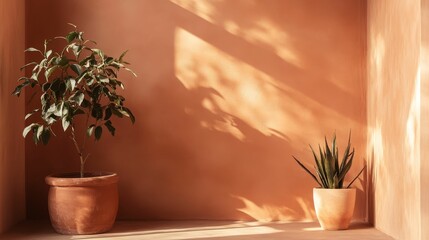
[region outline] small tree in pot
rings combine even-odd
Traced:
[[[316,166],[314,168],[317,173],[314,174],[306,167],[296,157],[292,156],[299,165],[318,183],[319,188],[313,188],[313,195],[316,214],[322,227],[327,230],[347,229],[351,220],[353,214],[355,202],[356,189],[350,187],[363,171],[365,166],[345,188],[343,188],[345,177],[352,165],[354,156],[354,149],[351,149],[350,139],[352,134],[350,132],[347,146],[344,152],[341,163],[339,161],[338,147],[336,143],[336,135],[334,135],[331,149],[325,136],[325,146],[323,149],[319,144],[319,156],[314,150],[310,144]]]
[[[72,174],[47,176],[46,182],[52,186],[50,190],[49,205],[51,220],[55,229],[60,233],[73,234],[83,234],[103,232],[108,230],[113,224],[116,215],[117,205],[117,174],[105,174],[105,176],[94,176],[94,174],[84,172],[84,167],[89,155],[86,150],[87,139],[93,137],[96,141],[100,140],[104,131],[108,131],[114,137],[115,129],[112,120],[113,115],[120,118],[127,117],[134,123],[135,119],[131,110],[124,105],[125,98],[116,92],[118,88],[124,88],[123,84],[118,78],[118,73],[121,68],[136,74],[125,66],[129,64],[123,60],[126,51],[118,58],[114,58],[107,55],[101,50],[90,46],[97,45],[94,41],[84,39],[83,32],[78,31],[75,25],[70,24],[75,28],[65,36],[57,37],[53,40],[45,40],[43,50],[28,48],[25,52],[33,52],[39,55],[41,60],[25,64],[21,69],[32,67],[31,76],[24,76],[19,79],[20,83],[12,93],[18,96],[27,87],[36,88],[41,92],[40,101],[37,108],[26,115],[24,119],[34,119],[23,131],[24,138],[31,133],[36,144],[40,143],[47,144],[54,133],[53,126],[61,124],[63,132],[68,135],[77,152],[80,162],[80,170],[77,176]],[[92,188],[96,185],[101,185],[104,189],[100,196],[112,195],[113,199],[111,204],[103,204],[114,212],[114,216],[102,217],[96,216],[94,220],[106,218],[110,222],[101,227],[91,227],[89,222],[76,223],[77,216],[73,214],[80,211],[82,216],[82,209],[90,209],[84,206],[72,207],[78,203],[76,195],[76,186],[82,183]],[[59,202],[58,194],[70,186],[74,187],[71,193],[66,193],[62,200],[71,197],[72,200],[63,205],[63,210],[55,204]],[[65,41],[65,46],[59,51],[54,51],[50,46],[51,41]],[[60,219],[54,219],[61,214],[63,219],[67,218],[74,227],[69,226]],[[81,139],[77,138],[77,133],[84,133]],[[73,213],[70,217],[63,217],[67,212]],[[106,185],[111,185],[111,191],[106,191]],[[50,198],[55,190],[56,199]],[[83,118],[79,123],[77,118]],[[89,194],[86,189],[83,194]],[[83,131],[76,131],[81,127]],[[87,219],[92,221],[90,215]],[[107,182],[101,183],[101,179]],[[100,226],[99,222],[94,224]],[[94,177],[99,178],[93,181]],[[93,204],[98,204],[94,200]]]

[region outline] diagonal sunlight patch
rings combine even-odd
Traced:
[[[214,23],[214,18],[216,14],[216,7],[215,5],[223,2],[226,0],[209,0],[211,1],[201,0],[196,1],[194,0],[171,0],[169,1],[189,11],[210,22]]]
[[[83,235],[77,236],[72,236],[71,239],[90,239],[94,240],[103,239],[128,240],[151,240],[155,239],[160,240],[176,240],[197,239],[216,238],[242,236],[251,236],[269,234],[278,233],[283,231],[267,226],[260,226],[256,224],[237,223],[235,224],[230,224],[218,226],[202,227],[176,228],[173,227],[168,229],[133,231],[128,231],[121,233],[108,233],[96,235],[91,235],[87,236]]]
[[[188,11],[209,22],[222,28],[226,31],[249,42],[272,52],[288,63],[297,67],[302,68],[303,64],[297,53],[292,50],[292,40],[284,30],[280,28],[280,26],[265,16],[262,16],[260,10],[255,3],[249,0],[240,1],[234,0],[236,4],[240,5],[245,11],[252,12],[252,17],[245,17],[238,15],[233,17],[221,18],[222,14],[219,9],[219,5],[225,5],[225,0],[201,0],[197,1],[193,0],[169,0],[174,4]]]
[[[249,42],[263,47],[269,49],[286,62],[295,66],[296,67],[302,68],[303,66],[302,60],[298,56],[298,54],[294,51],[292,47],[291,40],[287,33],[279,27],[273,22],[265,18],[260,19],[255,19],[253,23],[250,27],[244,28],[233,21],[225,21],[224,26],[225,30],[231,33],[244,39]]]
[[[284,206],[278,206],[267,204],[258,205],[254,202],[244,197],[240,196],[233,196],[232,197],[242,201],[244,206],[236,210],[239,211],[251,217],[259,222],[267,222],[278,221],[287,222],[299,220],[304,222],[309,221],[314,221],[316,216],[314,209],[310,205],[310,204],[299,197],[296,200],[300,206],[301,209],[304,213],[304,217],[300,220],[298,216],[302,215],[302,214],[291,208]]]
[[[206,119],[201,120],[201,126],[208,129],[229,133],[238,139],[242,140],[246,138],[246,128],[250,127],[256,129],[265,135],[276,135],[282,138],[282,134],[288,135],[301,128],[303,119],[296,118],[294,113],[299,112],[301,118],[312,119],[311,113],[306,106],[301,104],[288,93],[293,90],[284,87],[280,88],[275,80],[271,77],[249,65],[231,56],[183,29],[177,28],[175,35],[175,72],[177,77],[188,90],[211,89],[217,94],[206,95],[200,105],[208,111],[217,116],[216,120]],[[302,136],[302,130],[295,133]]]

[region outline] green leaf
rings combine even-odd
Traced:
[[[351,130],[349,133],[348,144],[344,152],[344,154],[341,164],[340,169],[343,169],[346,162],[347,158],[349,158],[349,154],[351,145],[350,143],[351,137]]]
[[[68,64],[70,60],[63,56],[62,57],[57,59],[57,61],[56,61],[58,65],[63,67],[67,65]]]
[[[336,134],[334,134],[332,146],[332,151],[334,163],[335,171],[336,175],[337,174],[339,173],[339,169],[338,156],[337,151],[338,153],[338,147],[336,145]]]
[[[86,108],[90,107],[91,105],[91,104],[88,100],[84,99],[82,102],[81,107]]]
[[[97,119],[97,120],[102,119],[103,115],[103,110],[99,104],[95,104],[93,107],[91,112],[91,116]]]
[[[39,111],[39,109],[36,109],[31,112],[27,114],[26,113],[25,120],[26,120],[35,113]]]
[[[359,177],[365,168],[365,166],[364,166],[354,179],[351,181],[347,187],[348,188],[353,184],[355,180]]]
[[[105,83],[109,83],[109,79],[107,78],[102,78],[101,77],[100,82]]]
[[[69,99],[72,101],[76,102],[79,106],[81,105],[84,99],[84,94],[80,91],[77,92],[71,96],[70,97]]]
[[[112,113],[117,116],[117,117],[122,118],[125,116],[123,115],[122,114],[116,107],[109,107],[112,109]]]
[[[41,125],[40,124],[37,128],[36,135],[37,140],[39,140],[42,133],[44,129],[45,128]]]
[[[29,48],[28,48],[23,52],[39,52],[43,57],[43,53],[39,50],[35,48],[31,47]]]
[[[68,43],[69,43],[71,42],[79,36],[78,32],[74,31],[73,31],[69,33],[66,37]]]
[[[83,78],[85,78],[88,74],[87,70],[86,70],[83,72],[82,73],[77,79],[77,83],[80,83]]]
[[[114,60],[112,57],[107,57],[105,60],[106,63],[109,64]],[[107,69],[106,68],[106,70],[107,70]]]
[[[76,80],[72,78],[70,78],[66,80],[66,85],[67,89],[70,89],[68,90],[73,91],[76,85]]]
[[[104,120],[109,120],[112,115],[112,111],[110,107],[107,107],[105,110],[105,115]]]
[[[115,129],[112,125],[111,121],[109,120],[107,121],[106,121],[104,125],[106,126],[108,130],[111,134],[113,137],[115,134]]]
[[[19,97],[21,93],[22,89],[30,84],[30,81],[26,80],[28,81],[26,81],[23,83],[17,86],[12,93],[12,95],[15,95]]]
[[[298,159],[293,156],[292,156],[295,160],[307,173],[311,175],[314,180],[320,185],[318,186],[322,186],[322,185],[318,180],[315,175],[304,166]]]
[[[64,114],[63,113],[64,102],[59,102],[56,106],[55,104],[51,105],[50,109],[48,109],[48,111],[53,112],[54,115],[58,117],[60,117]],[[52,108],[51,110],[52,106],[54,106],[53,110]]]
[[[23,137],[25,138],[28,133],[36,126],[38,126],[38,124],[34,123],[31,124],[24,128],[23,133]]]
[[[104,54],[102,50],[98,49],[92,49],[92,51],[99,55],[104,62]]]
[[[71,64],[70,67],[79,77],[82,73],[82,67],[78,64]]]
[[[354,154],[354,152],[352,152],[353,154],[350,159],[345,165],[345,166],[340,173],[339,179],[342,180],[345,176],[351,167]]]
[[[70,120],[69,122],[68,117],[63,117],[62,120],[62,126],[65,133],[66,131],[70,125]]]
[[[52,83],[47,82],[43,84],[42,87],[42,91],[45,92],[50,88],[51,84]]]
[[[74,55],[77,57],[78,57],[82,49],[82,46],[80,45],[73,45],[71,46],[70,46],[72,50]]]
[[[77,26],[71,23],[66,23],[69,25],[75,28],[76,30]]]
[[[74,110],[73,115],[73,116],[81,114],[85,114],[85,113],[82,109],[78,108]]]
[[[338,176],[335,174],[333,178],[333,187],[331,188],[342,188],[342,186],[339,186]]]
[[[97,141],[101,138],[102,132],[102,128],[101,126],[97,126],[95,129],[95,138]]]
[[[56,65],[52,67],[47,69],[45,72],[45,77],[48,82],[49,78],[52,74],[58,67],[57,65]]]
[[[128,51],[127,49],[126,51],[125,51],[121,54],[119,58],[119,62],[122,62],[123,58],[126,54]]]
[[[327,179],[324,173],[322,163],[320,158],[320,161],[316,154],[314,150],[311,145],[309,145],[316,163],[316,170],[319,176],[319,178],[324,186],[327,185]]]
[[[130,109],[124,107],[123,109],[125,110],[128,115],[129,116],[125,115],[130,118],[131,121],[134,125],[135,121],[135,118],[133,114]]]
[[[45,145],[47,145],[49,141],[50,137],[50,133],[49,129],[45,129],[42,134],[41,137],[42,143]]]
[[[92,124],[87,128],[87,135],[90,137],[92,135],[95,128],[95,126],[96,125]]]
[[[130,69],[125,67],[124,69],[130,72],[136,77],[137,77],[137,74],[133,71]]]
[[[52,50],[48,50],[46,53],[45,57],[48,58],[50,58],[48,57],[52,54]]]
[[[32,65],[38,65],[38,63],[36,62],[31,62],[26,64],[20,68],[21,71],[25,68]]]

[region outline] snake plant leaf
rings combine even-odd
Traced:
[[[341,179],[344,178],[347,173],[350,169],[353,161],[354,151],[352,152],[353,154],[350,159],[346,164],[342,172],[341,173],[340,179],[341,177]]]
[[[325,188],[329,188],[329,186],[325,177],[320,171],[322,169],[316,168],[316,172],[322,184],[321,188],[322,187]]]
[[[323,149],[319,143],[319,155],[317,155],[312,146],[309,145],[313,155],[316,165],[314,166],[315,170],[315,175],[296,158],[292,156],[295,160],[306,172],[312,176],[321,187],[326,188],[343,188],[344,180],[346,175],[349,171],[352,165],[355,152],[354,148],[350,151],[351,146],[350,141],[351,137],[351,133],[350,131],[349,136],[348,144],[344,152],[341,164],[341,166],[339,162],[339,156],[338,147],[336,139],[336,135],[334,134],[331,147],[329,144],[325,136]],[[362,169],[359,173],[348,186],[349,187],[359,176],[363,171]]]
[[[321,161],[317,156],[312,146],[310,145],[309,145],[313,155],[314,159],[316,163],[316,170],[318,174],[319,178],[323,185],[327,185],[327,181],[326,177],[324,173],[323,174],[319,171],[323,171],[323,169]]]
[[[296,161],[306,172],[310,174],[313,178],[319,185],[319,186],[323,186],[322,185],[318,180],[316,176],[308,170],[308,168],[303,165],[296,157],[292,156]]]
[[[336,144],[336,135],[334,134],[333,142],[332,145],[333,159],[337,161],[334,161],[335,170],[335,174],[338,174],[339,172],[339,164],[337,160],[335,159],[338,159],[338,148]]]
[[[349,156],[351,144],[350,142],[351,140],[351,130],[349,133],[348,143],[346,149],[345,149],[343,158],[341,163],[341,167],[339,168],[343,169],[345,164],[346,164],[346,160],[351,156]]]
[[[319,149],[319,152],[320,160],[322,168],[321,167],[322,171],[321,171],[323,175],[324,176],[325,176],[327,182],[328,178],[327,180],[327,174],[326,174],[324,162],[325,162],[325,156],[322,151],[320,144],[318,145]]]
[[[350,187],[354,182],[361,174],[364,170],[365,169],[365,165],[361,170],[356,176],[349,184],[347,187],[347,188],[351,188]]]
[[[325,157],[323,158],[323,162],[324,168],[328,182],[329,187],[330,189],[333,184],[333,174],[331,166],[332,157],[331,159],[329,155],[328,154],[329,148],[326,141],[326,137],[325,140],[326,146],[325,153]]]
[[[337,174],[335,174],[333,178],[333,184],[331,188],[337,188],[335,187],[342,188],[342,186],[339,186],[339,183]]]

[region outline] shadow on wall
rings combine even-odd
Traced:
[[[327,4],[302,1],[241,1],[175,1],[135,1],[103,3],[95,0],[85,8],[80,8],[78,3],[67,1],[56,3],[58,22],[74,22],[93,38],[103,43],[102,49],[120,54],[123,45],[130,48],[128,59],[140,77],[140,81],[125,79],[127,100],[137,119],[137,124],[131,128],[128,122],[117,122],[117,137],[103,139],[100,148],[95,149],[87,168],[93,170],[115,170],[121,177],[120,186],[121,202],[119,212],[121,219],[203,219],[310,220],[314,218],[311,190],[315,185],[290,157],[292,153],[312,162],[308,144],[318,144],[324,135],[337,131],[340,140],[340,146],[344,146],[349,129],[354,133],[353,142],[359,155],[351,175],[355,174],[363,163],[366,133],[365,118],[364,43],[365,17],[365,8],[360,1],[331,1]],[[28,201],[29,211],[33,217],[44,215],[40,207],[43,201],[41,178],[49,172],[63,170],[66,163],[54,163],[55,156],[47,155],[48,151],[60,147],[66,152],[63,138],[42,150],[28,147],[28,176],[31,182],[30,198],[39,198],[39,202]],[[38,23],[30,22],[28,28],[31,44],[40,42],[44,38],[64,31],[64,26],[41,30]],[[365,195],[359,192],[355,217],[361,219],[365,217]],[[38,19],[37,9],[47,6],[47,0],[36,4],[30,1],[31,15],[35,21],[48,22],[48,19]],[[113,32],[117,36],[129,36],[121,39],[121,45],[111,38]],[[41,166],[36,163],[47,157],[49,166]],[[119,20],[109,19],[110,13],[121,16]],[[92,6],[100,10],[89,13]],[[364,190],[365,183],[355,185]]]

